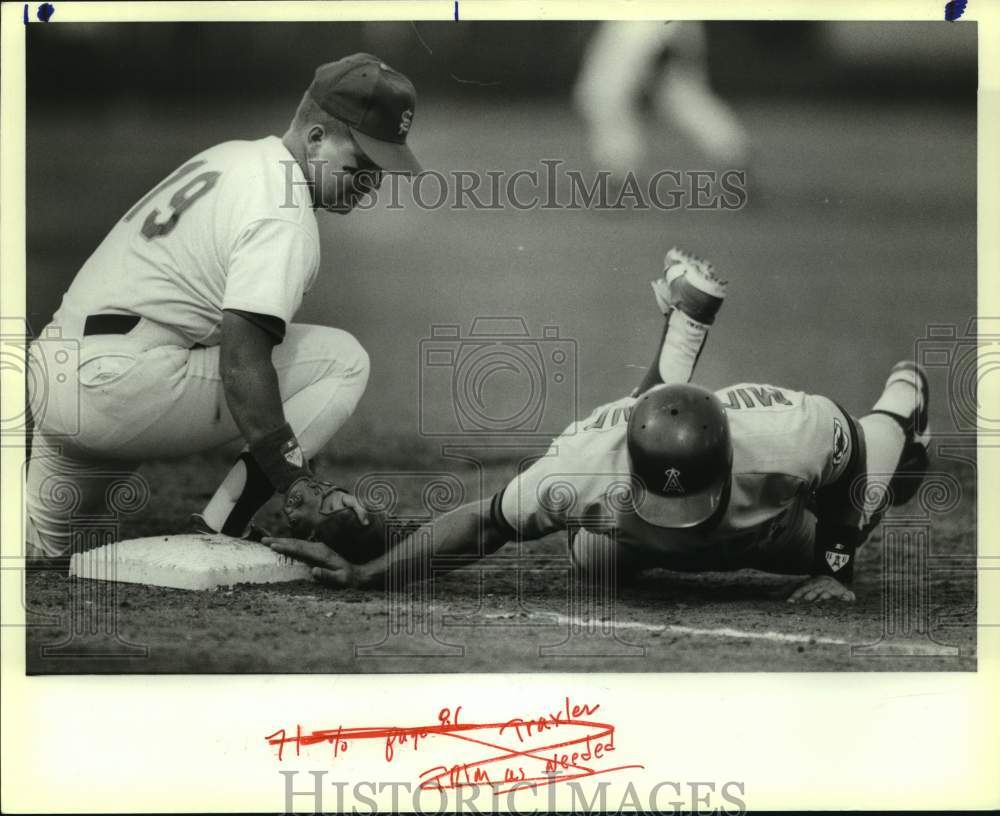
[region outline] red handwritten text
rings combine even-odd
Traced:
[[[286,746],[293,745],[297,757],[307,747],[323,744],[331,746],[332,759],[347,751],[349,745],[358,740],[382,741],[385,761],[391,763],[400,756],[400,751],[420,752],[427,745],[439,746],[441,737],[487,750],[486,757],[454,763],[434,764],[420,774],[422,789],[452,789],[471,786],[492,786],[496,795],[521,787],[537,787],[629,769],[640,769],[643,765],[627,764],[602,767],[607,755],[615,751],[615,725],[591,719],[601,705],[575,704],[566,696],[560,709],[528,717],[516,717],[500,722],[478,723],[461,721],[462,707],[442,708],[438,714],[438,724],[412,727],[384,726],[325,729],[305,733],[299,723],[292,734],[282,728],[265,737],[268,744],[275,747],[278,761],[284,761]]]

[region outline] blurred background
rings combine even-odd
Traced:
[[[183,99],[212,93],[215,103],[301,93],[317,64],[360,49],[378,54],[403,70],[424,94],[480,100],[487,84],[490,98],[557,97],[567,95],[578,72],[584,48],[599,22],[480,22],[346,23],[233,23],[78,24],[29,27],[28,59],[31,96],[40,102],[58,99],[118,101],[133,98]],[[707,25],[712,82],[720,92],[759,97],[844,96],[971,99],[975,92],[976,24],[813,22],[767,22],[712,22]]]
[[[31,25],[28,30],[28,315],[35,332],[45,325],[77,269],[123,212],[189,156],[217,142],[282,134],[317,65],[358,50],[373,52],[415,81],[419,102],[409,141],[427,168],[480,172],[537,169],[540,158],[557,159],[583,171],[737,169],[747,172],[747,205],[740,210],[463,210],[377,207],[343,217],[319,213],[323,255],[320,276],[298,319],[354,332],[372,356],[370,390],[329,451],[337,461],[409,458],[421,430],[421,411],[434,414],[434,427],[446,427],[454,409],[444,394],[419,402],[423,345],[437,324],[460,325],[459,343],[476,317],[521,317],[533,338],[555,325],[561,342],[571,341],[578,365],[569,402],[559,399],[540,431],[547,433],[634,387],[652,358],[662,320],[648,289],[667,248],[675,244],[708,258],[731,280],[730,295],[701,360],[696,380],[713,388],[737,381],[770,382],[827,394],[858,414],[871,406],[892,363],[910,355],[930,324],[955,325],[960,335],[976,308],[976,29],[974,23],[711,23],[664,37],[662,26],[645,38],[616,40],[596,23],[176,24]],[[518,375],[500,372],[489,384],[487,398],[520,400]],[[939,426],[950,424],[945,384],[934,407]]]

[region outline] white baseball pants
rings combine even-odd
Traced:
[[[180,457],[215,448],[238,450],[246,444],[227,406],[220,374],[220,347],[186,349],[168,329],[144,320],[128,335],[99,335],[79,339],[79,363],[74,372],[48,365],[42,353],[29,354],[29,393],[29,402],[36,411],[26,495],[29,545],[49,555],[66,554],[71,547],[73,520],[105,516],[132,493],[127,487],[122,500],[122,486],[143,460]],[[283,342],[274,348],[272,358],[277,373],[284,412],[307,457],[315,456],[351,415],[365,390],[369,372],[368,355],[353,336],[339,329],[291,323]],[[78,376],[78,391],[54,380],[67,374]]]

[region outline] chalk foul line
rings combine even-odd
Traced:
[[[497,620],[548,621],[557,624],[580,628],[595,627],[607,627],[693,636],[716,637],[777,642],[845,646],[854,645],[842,639],[807,635],[792,634],[773,631],[754,632],[727,627],[702,628],[679,625],[661,625],[632,621],[621,621],[605,619],[593,621],[576,616],[569,616],[558,613],[521,614],[515,613],[487,613],[474,616],[480,619]]]

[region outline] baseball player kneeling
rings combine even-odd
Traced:
[[[27,487],[29,554],[64,555],[70,551],[72,518],[106,515],[109,487],[147,459],[182,456],[224,445],[242,451],[214,496],[194,520],[196,530],[251,537],[253,514],[275,493],[315,483],[308,464],[352,414],[366,387],[369,358],[354,336],[337,329],[291,322],[320,267],[320,244],[315,209],[345,214],[378,188],[384,172],[416,173],[420,169],[406,142],[415,107],[415,91],[409,80],[372,55],[356,54],[319,67],[284,136],[223,143],[198,154],[163,180],[121,218],[76,276],[46,332],[79,342],[78,389],[47,388],[55,396],[78,390],[79,403],[49,401],[43,414],[36,417]],[[31,347],[29,382],[44,389],[52,372],[40,343]],[[364,511],[349,493],[320,485],[332,505]]]
[[[379,586],[387,575],[431,575],[423,566],[432,554],[477,556],[493,552],[509,541],[534,540],[558,531],[569,531],[573,561],[583,574],[599,581],[618,581],[651,566],[683,571],[723,571],[747,568],[810,577],[790,595],[789,601],[855,600],[850,586],[856,552],[890,503],[903,503],[914,493],[927,466],[927,381],[921,369],[907,361],[893,367],[883,392],[870,413],[858,421],[828,398],[764,384],[742,383],[712,392],[688,383],[727,288],[704,262],[674,250],[667,254],[664,277],[653,283],[658,302],[667,317],[656,359],[634,394],[601,407],[556,438],[547,453],[491,498],[448,513],[380,557],[360,565],[350,564],[322,543],[283,539],[269,539],[273,548],[316,565],[315,577],[333,586]]]

